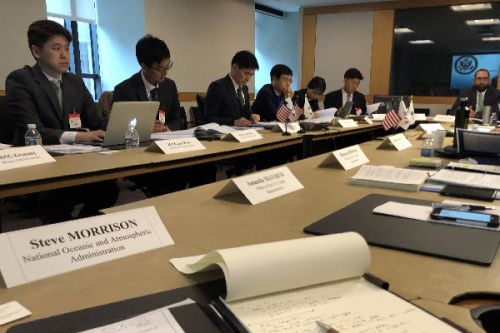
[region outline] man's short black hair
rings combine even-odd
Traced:
[[[317,91],[319,94],[323,94],[326,89],[326,83],[324,79],[322,77],[316,76],[317,77],[313,77],[309,82],[307,86],[309,89]]]
[[[240,69],[253,69],[257,70],[259,69],[259,65],[255,55],[250,52],[246,50],[244,50],[237,52],[233,57],[230,64],[232,65],[236,64]]]
[[[273,77],[280,79],[282,75],[288,75],[293,76],[293,73],[291,69],[287,66],[283,64],[278,64],[272,67],[270,74],[271,78],[272,81]]]
[[[34,45],[40,48],[42,48],[47,41],[51,38],[55,36],[61,36],[65,38],[70,44],[72,40],[71,34],[63,26],[58,23],[54,21],[48,20],[39,20],[30,24],[28,28],[27,34],[29,47],[30,49]]]
[[[358,69],[354,68],[350,68],[345,72],[344,77],[344,79],[356,79],[363,80],[363,77],[361,73]]]
[[[474,78],[476,78],[478,73],[482,71],[486,72],[488,76],[489,77],[490,77],[490,73],[489,70],[482,68],[483,69],[478,69],[475,73]]]
[[[140,64],[144,64],[150,68],[154,63],[160,63],[164,60],[170,57],[170,52],[165,42],[162,40],[149,34],[139,40],[136,45],[136,57],[139,63]]]

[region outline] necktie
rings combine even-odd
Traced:
[[[150,101],[158,101],[158,88],[154,88],[150,90]]]
[[[62,95],[61,84],[61,80],[52,80],[50,81],[56,93],[58,99],[59,105],[61,107],[61,111],[63,107],[62,100]]]
[[[484,94],[480,93],[478,93],[477,106],[477,112],[482,112],[484,107]]]
[[[237,90],[238,99],[241,107],[244,108],[245,104],[245,101],[242,89],[240,86]]]

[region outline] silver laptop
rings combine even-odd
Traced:
[[[150,141],[159,106],[159,101],[152,101],[150,102],[117,102],[113,103],[103,144],[104,147],[120,145],[124,144],[125,134],[131,121],[136,118],[136,129],[140,137],[140,142],[145,142]]]

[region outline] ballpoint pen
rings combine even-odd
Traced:
[[[316,321],[317,325],[324,331],[322,332],[329,333],[340,333],[340,332],[331,327],[331,326],[320,321]]]
[[[455,204],[449,203],[451,204],[441,203],[432,203],[432,207],[433,209],[438,208],[447,208],[463,210],[468,210],[466,211],[475,210],[492,210],[496,207],[480,205],[466,204]]]

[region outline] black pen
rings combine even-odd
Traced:
[[[234,329],[232,327],[215,307],[214,308],[213,302],[208,303],[210,304],[204,305],[200,304],[201,308],[214,324],[220,329],[222,333],[235,333]]]
[[[214,310],[225,322],[231,329],[231,332],[235,333],[239,333],[240,329],[236,326],[235,325],[231,319],[230,317],[229,319],[230,314],[227,314],[220,304],[212,300],[209,304]]]

